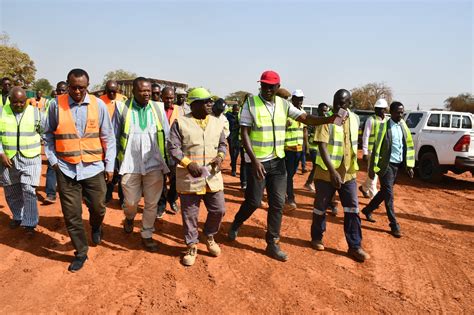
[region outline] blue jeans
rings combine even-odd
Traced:
[[[312,169],[310,173],[306,182],[308,185],[313,183],[316,169],[316,161],[317,151],[314,149],[310,149],[310,159],[312,163]]]
[[[57,184],[56,173],[55,171],[48,162],[48,165],[46,175],[46,185],[45,190],[47,197],[52,197],[56,198],[56,188]]]
[[[251,164],[248,162],[247,175],[247,188],[245,192],[245,199],[235,217],[231,229],[238,230],[241,225],[248,219],[261,204],[264,188],[267,188],[269,207],[267,215],[267,227],[266,240],[268,244],[273,243],[279,239],[286,189],[286,168],[284,159],[277,158],[272,160],[262,163],[266,171],[266,175],[262,181],[258,181],[256,176],[253,174]]]
[[[370,213],[377,209],[382,202],[385,202],[385,205],[388,218],[390,222],[390,226],[392,230],[399,230],[400,227],[396,219],[393,203],[394,195],[393,188],[397,175],[399,167],[399,164],[389,163],[387,170],[384,176],[380,177],[380,189],[377,194],[373,197],[365,209]]]
[[[302,171],[305,171],[306,169],[306,153],[305,155],[306,150],[306,146],[304,144],[303,146],[303,154],[301,158],[301,161]]]
[[[316,191],[316,195],[313,212],[313,216],[311,228],[311,234],[312,240],[322,240],[324,232],[326,231],[326,210],[331,202],[335,192],[337,190],[344,210],[344,231],[347,242],[350,248],[356,249],[361,247],[362,236],[361,227],[361,223],[359,215],[358,204],[357,184],[355,179],[344,183],[338,190],[329,182],[320,180],[316,180],[315,185]]]
[[[287,173],[287,196],[288,202],[293,202],[295,201],[293,181],[293,178],[298,168],[299,163],[304,153],[303,151],[285,151],[285,161]]]
[[[238,141],[228,141],[229,146],[229,150],[231,159],[231,170],[232,174],[236,173],[237,164],[237,160],[239,155],[240,149],[240,142]]]

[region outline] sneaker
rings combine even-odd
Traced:
[[[220,255],[221,251],[221,250],[219,246],[215,241],[213,236],[208,236],[206,241],[206,245],[209,253],[214,256],[216,257]]]
[[[266,253],[271,257],[277,260],[284,262],[288,260],[288,257],[286,253],[282,251],[279,245],[279,242],[277,241],[273,243],[268,243],[267,247],[266,248]]]
[[[238,229],[234,230],[231,226],[228,232],[228,239],[231,241],[235,241],[238,235]]]
[[[16,220],[12,219],[9,223],[9,225],[10,229],[14,229],[18,228],[21,224],[21,220]]]
[[[142,243],[145,249],[146,250],[150,252],[157,252],[158,250],[158,245],[151,237],[149,238],[142,238]]]
[[[307,183],[304,185],[304,189],[305,188],[311,192],[314,193],[315,191],[315,187],[313,183]]]
[[[131,219],[125,218],[124,223],[124,232],[128,234],[132,233],[133,232],[134,224],[134,219]]]
[[[332,205],[330,206],[329,207],[330,212],[331,210],[331,215],[333,216],[337,216],[338,212],[338,210],[337,206],[333,205]]]
[[[183,258],[182,261],[182,263],[186,266],[192,266],[195,262],[197,255],[197,245],[195,244],[190,244],[192,245],[188,245],[186,253]]]
[[[358,249],[350,248],[348,251],[348,255],[358,262],[364,262],[364,261],[369,259],[370,257],[370,255],[364,251],[361,247],[357,248]]]
[[[361,211],[365,216],[367,221],[372,222],[372,223],[376,222],[375,218],[374,220],[371,213],[367,208],[363,208]]]
[[[246,182],[245,184],[244,182],[242,185],[241,183],[241,188],[242,190],[246,190],[247,186]]]
[[[82,257],[78,257],[76,256],[71,263],[68,268],[69,271],[72,272],[76,272],[80,270],[83,266],[85,262],[88,258],[87,256]]]
[[[401,238],[402,237],[402,233],[401,233],[400,229],[391,229],[390,235],[391,234],[395,237],[397,238]]]
[[[162,219],[164,217],[165,213],[165,208],[161,209],[160,207],[157,211],[157,217],[155,218],[160,219]]]
[[[364,190],[362,186],[359,186],[359,190],[362,194],[364,198],[370,198],[369,194]]]
[[[175,202],[170,205],[171,211],[172,214],[175,215],[179,213],[179,211],[180,211],[178,206],[176,202]]]
[[[320,251],[324,251],[325,249],[324,245],[323,244],[322,240],[312,240],[311,243],[311,247],[316,250]]]
[[[296,203],[293,201],[288,201],[286,204],[287,211],[288,210],[295,210],[297,207]]]
[[[52,204],[56,203],[56,197],[54,196],[46,196],[46,197],[43,201],[44,204]]]

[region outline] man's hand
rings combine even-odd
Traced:
[[[107,184],[110,184],[112,181],[114,174],[114,172],[105,172],[105,179]]]
[[[375,177],[375,171],[371,168],[370,167],[368,174],[369,177],[372,181]]]
[[[212,166],[215,171],[219,171],[221,168],[221,166],[223,159],[220,155],[218,155],[210,161],[210,165]]]
[[[263,165],[260,161],[254,161],[256,162],[252,162],[252,170],[254,174],[257,178],[257,180],[262,181],[264,178],[266,173],[265,169]]]
[[[363,155],[362,159],[364,160],[362,161],[368,162],[369,158],[368,155]]]
[[[413,178],[414,176],[414,172],[413,168],[409,167],[408,169],[407,167],[407,172],[410,178]]]
[[[12,162],[5,153],[1,153],[0,156],[0,160],[3,166],[7,168],[11,168],[13,166]]]
[[[201,176],[202,175],[202,171],[199,165],[195,162],[191,162],[187,167],[188,170],[191,175],[196,178]]]
[[[336,171],[332,172],[331,171],[330,176],[332,185],[337,189],[341,188],[342,184],[342,180],[339,173]]]

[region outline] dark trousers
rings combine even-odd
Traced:
[[[229,150],[231,159],[231,170],[232,174],[235,174],[236,173],[237,165],[237,161],[240,151],[240,142],[230,141],[228,141],[229,146]]]
[[[165,211],[166,207],[166,203],[167,201],[170,205],[176,202],[178,198],[178,194],[176,190],[176,166],[170,166],[172,165],[169,166],[170,172],[168,175],[165,175],[165,180],[163,186],[163,190],[160,198],[158,202],[158,212],[164,213],[163,212]],[[170,185],[169,189],[167,188],[166,181],[166,176],[169,176],[170,181]]]
[[[361,229],[361,221],[358,212],[358,205],[357,184],[355,179],[342,184],[341,188],[337,189],[329,182],[318,180],[315,181],[316,195],[314,206],[312,223],[311,228],[311,234],[312,240],[322,240],[324,232],[326,231],[326,210],[331,202],[336,190],[337,190],[344,210],[344,231],[347,242],[350,248],[356,249],[361,247],[362,234]]]
[[[262,181],[258,181],[256,177],[252,172],[251,163],[247,169],[247,188],[245,192],[245,199],[239,210],[235,216],[232,226],[232,230],[237,230],[254,212],[261,204],[264,189],[266,186],[268,197],[269,207],[267,217],[267,228],[266,239],[267,243],[273,243],[279,239],[282,219],[282,213],[284,205],[286,189],[286,173],[285,160],[278,158],[262,163],[267,173]]]
[[[303,151],[301,151],[305,154],[302,155],[300,162],[301,160],[302,171],[305,171],[306,169],[306,153],[305,155],[306,150],[306,146],[304,144],[303,147]]]
[[[82,217],[82,200],[84,196],[84,201],[89,210],[90,216],[90,223],[92,230],[96,230],[101,227],[106,211],[105,202],[106,184],[103,171],[90,178],[78,181],[66,176],[60,170],[56,172],[61,206],[64,217],[67,230],[76,251],[75,255],[79,257],[83,257],[87,255],[88,249],[88,245]]]
[[[394,195],[393,188],[397,175],[400,164],[389,163],[386,173],[380,178],[380,189],[377,194],[373,197],[365,209],[370,213],[377,209],[382,202],[385,202],[385,205],[388,218],[390,222],[390,226],[392,230],[399,230],[400,227],[397,221],[393,204]]]
[[[107,184],[107,189],[105,202],[107,203],[112,199],[112,195],[114,190],[115,185],[118,184],[118,194],[120,202],[120,204],[122,204],[124,200],[124,196],[121,184],[121,175],[117,174],[114,174],[112,181],[112,182]]]
[[[310,173],[306,182],[306,184],[310,184],[313,183],[316,169],[316,165],[315,163],[316,159],[317,151],[313,149],[310,149],[310,160],[312,163],[312,169]]]
[[[243,148],[241,146],[240,151],[240,179],[241,187],[243,187],[247,185],[247,169],[250,168],[251,163],[246,163],[245,160],[245,152]]]
[[[295,174],[297,171],[299,163],[302,158],[303,155],[304,157],[304,152],[302,151],[296,152],[298,151],[285,151],[285,162],[287,173],[287,196],[288,202],[294,202],[295,200],[294,191],[293,178]]]
[[[56,184],[57,186],[56,174],[54,170],[48,162],[48,165],[46,175],[46,183],[45,192],[48,197],[52,197],[56,198]]]

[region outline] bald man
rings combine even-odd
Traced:
[[[13,229],[21,226],[25,229],[27,237],[32,237],[38,222],[38,210],[36,192],[36,188],[39,184],[41,169],[41,121],[42,117],[39,109],[27,104],[26,92],[21,87],[13,87],[10,92],[10,103],[0,108],[0,145],[1,179],[4,189],[6,201],[13,215],[9,225]]]

